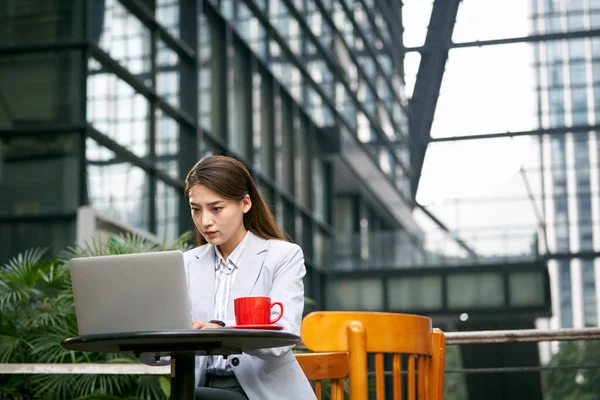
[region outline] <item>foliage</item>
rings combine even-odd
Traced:
[[[449,400],[462,400],[468,398],[465,373],[444,373],[444,399]],[[445,369],[458,369],[463,368],[463,365],[459,346],[446,346],[445,363]]]
[[[138,363],[134,358],[121,354],[103,354],[66,351],[59,345],[65,338],[77,335],[77,326],[68,263],[70,258],[103,255],[135,253],[176,249],[188,250],[192,233],[188,232],[177,239],[174,243],[157,245],[135,235],[125,235],[113,237],[104,242],[93,242],[84,246],[73,246],[60,253],[58,259],[44,259],[45,249],[32,249],[16,256],[0,269],[0,363]],[[12,400],[47,399],[156,399],[165,398],[168,391],[168,378],[155,376],[111,375],[0,375],[0,398]]]
[[[600,387],[600,370],[596,368],[588,369],[556,369],[546,372],[546,383],[548,399],[553,400],[594,400],[599,399]],[[549,365],[556,366],[597,365],[600,358],[600,341],[581,341],[577,342],[564,342],[560,344],[559,351],[552,358]]]

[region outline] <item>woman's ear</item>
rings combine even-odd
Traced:
[[[242,202],[242,211],[244,214],[248,212],[251,209],[252,205],[252,203],[249,194],[247,194],[243,197]]]

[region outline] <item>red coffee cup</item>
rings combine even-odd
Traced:
[[[275,323],[283,316],[284,308],[283,304],[280,302],[271,302],[270,298],[266,296],[250,296],[248,297],[242,297],[234,299],[234,309],[236,321],[236,325],[270,325]],[[279,305],[281,311],[275,319],[271,320],[271,310],[274,305]]]

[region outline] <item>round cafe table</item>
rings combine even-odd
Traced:
[[[279,331],[248,329],[218,328],[220,329],[182,330],[108,333],[78,336],[66,339],[62,343],[62,347],[68,350],[92,352],[125,352],[132,353],[137,357],[143,354],[157,357],[166,356],[171,356],[171,400],[194,400],[195,367],[194,356],[199,355],[220,355],[227,356],[240,354],[244,351],[288,346],[297,344],[301,339],[298,335]],[[231,359],[234,365],[237,360]]]

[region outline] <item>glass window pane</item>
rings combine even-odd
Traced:
[[[159,180],[157,183],[156,202],[156,211],[157,233],[159,237],[163,238],[169,242],[175,239],[182,233],[179,228],[179,220],[180,202],[183,196],[181,192]]]
[[[162,97],[174,107],[179,107],[180,73],[179,69],[181,68],[179,56],[176,52],[167,46],[162,40],[158,40],[157,45],[156,64],[157,68],[156,75],[156,90],[158,95]]]
[[[168,174],[177,178],[179,175],[179,167],[178,156],[180,149],[180,127],[178,122],[166,114],[158,107],[155,114],[156,116],[156,142],[155,146],[156,158],[156,164],[159,169]]]
[[[87,97],[87,104],[88,120],[97,130],[106,135],[138,156],[145,157],[149,154],[149,102],[144,96],[137,92],[129,85],[115,75],[105,71],[99,63],[91,58],[89,66]]]
[[[541,306],[545,303],[544,288],[544,278],[542,272],[514,272],[509,275],[509,298],[511,306]]]
[[[443,307],[442,288],[441,276],[423,276],[421,277],[413,277],[391,278],[388,281],[388,303],[391,310],[406,312],[428,310],[438,310]]]
[[[37,124],[80,122],[82,117],[83,91],[80,83],[83,70],[83,53],[78,51],[58,51],[41,53],[10,55],[1,55],[0,60],[0,98],[5,99],[0,104],[0,129],[10,129],[14,127],[31,127]]]
[[[501,273],[482,273],[478,274],[465,274],[450,276],[448,278],[448,307],[453,309],[468,308],[498,307],[502,307],[504,303],[503,281]]]
[[[249,138],[251,138],[251,107],[252,85],[251,78],[250,57],[242,48],[241,43],[235,42],[233,54],[230,58],[231,65],[228,98],[229,102],[228,113],[229,130],[228,141],[231,150],[245,158],[249,157]]]
[[[224,123],[226,119],[224,115],[226,108],[227,90],[225,86],[227,70],[226,65],[226,44],[224,27],[215,23],[210,19],[201,14],[198,19],[199,29],[198,54],[199,58],[198,81],[199,123],[202,128],[207,130],[219,137],[225,139],[226,135]]]
[[[314,235],[313,252],[313,261],[316,266],[326,269],[331,267],[332,259],[330,259],[332,239],[328,235],[321,231],[322,230],[317,229]]]
[[[255,167],[272,180],[275,176],[274,167],[275,163],[274,144],[275,140],[274,133],[274,117],[273,90],[271,78],[266,76],[263,70],[262,73],[255,73],[253,77],[253,100],[252,104],[253,112],[253,144],[254,150],[253,154]]]
[[[87,176],[87,185],[88,197],[90,205],[100,212],[104,213],[118,220],[149,232],[150,231],[149,220],[150,205],[149,200],[149,176],[144,170],[123,160],[112,151],[100,145],[89,137],[86,142]]]
[[[295,142],[294,146],[295,152],[295,192],[297,200],[303,205],[310,208],[310,203],[311,183],[310,178],[309,145],[312,137],[311,130],[311,126],[305,118],[300,118],[299,129],[298,133],[295,137]]]
[[[327,297],[327,309],[334,310],[378,311],[381,311],[383,307],[383,289],[382,280],[378,279],[359,279],[351,280],[348,279],[344,280],[339,280],[328,282],[326,293]]]
[[[99,47],[120,63],[132,74],[139,75],[146,85],[151,86],[152,82],[150,75],[151,65],[151,42],[150,30],[132,14],[117,0],[104,0],[104,18],[92,18],[92,31],[97,32],[99,36],[92,39],[98,41]]]
[[[180,29],[179,31],[180,23],[180,1],[176,0],[156,0],[156,10],[155,14],[156,20],[160,25],[167,29],[170,34],[176,37],[180,36]]]
[[[62,220],[50,221],[37,221],[0,223],[0,265],[2,265],[11,258],[29,249],[36,247],[50,247],[54,254],[74,244],[75,238],[76,223],[74,219],[71,221]],[[49,253],[45,255],[50,255],[53,253]]]
[[[293,140],[295,132],[293,104],[291,100],[288,96],[280,96],[275,101],[279,100],[280,110],[279,120],[281,124],[280,129],[276,133],[277,159],[277,181],[289,194],[293,194],[294,186],[293,150]]]
[[[6,46],[40,44],[81,40],[83,36],[83,8],[86,2],[80,1],[70,1],[66,7],[64,0],[48,0],[37,2],[27,2],[16,0],[11,2],[7,1],[0,2],[0,46]]]
[[[75,212],[79,204],[80,137],[77,133],[70,135],[46,135],[39,137],[0,137],[0,160],[2,164],[0,168],[0,216],[25,216],[49,214],[58,214]]]

